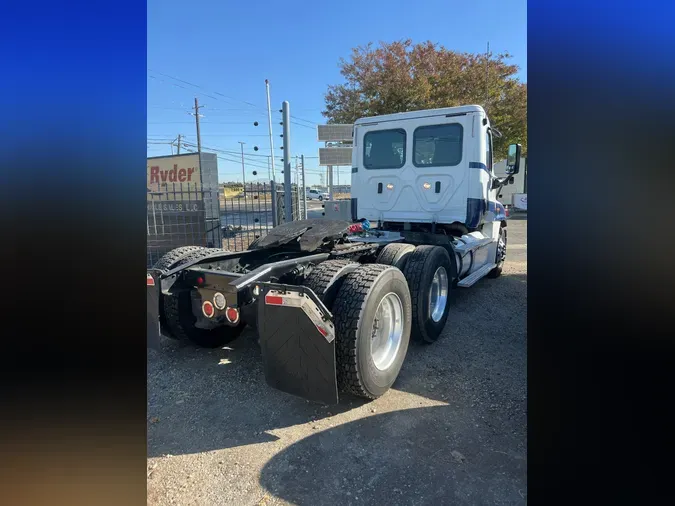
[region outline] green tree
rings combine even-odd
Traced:
[[[495,160],[505,159],[508,143],[520,143],[523,147],[523,153],[527,153],[527,85],[515,78],[519,66],[509,64],[510,54],[476,54],[455,52],[428,41],[416,44],[408,39],[390,43],[382,43],[376,48],[372,43],[354,48],[348,60],[340,59],[339,64],[345,83],[328,86],[323,114],[330,123],[351,123],[359,118],[406,111],[474,104],[480,104],[486,109],[492,125],[502,133],[503,137],[494,139]]]

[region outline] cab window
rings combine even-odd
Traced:
[[[363,165],[367,169],[396,169],[401,168],[405,164],[406,148],[406,133],[404,129],[392,129],[388,130],[371,131],[365,134],[364,139],[364,151],[363,155],[364,161]]]
[[[458,123],[433,125],[418,127],[415,131],[413,137],[413,147],[414,151],[413,164],[417,167],[454,166],[459,164],[462,159],[462,151],[463,129],[462,125]]]

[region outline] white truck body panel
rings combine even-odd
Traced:
[[[503,219],[503,207],[496,202],[496,192],[489,189],[494,174],[489,169],[487,144],[489,121],[482,107],[473,105],[458,107],[402,113],[362,119],[355,121],[352,178],[352,198],[357,198],[358,218],[366,218],[372,222],[463,223],[473,230],[485,222]],[[379,145],[378,134],[384,138],[387,134],[394,140],[391,144],[398,153],[400,162],[387,151],[377,160],[389,160],[390,165],[368,167],[369,151],[379,149],[378,157],[384,146]],[[437,153],[445,152],[446,159],[457,157],[449,164],[435,162]]]
[[[361,119],[355,122],[352,168],[352,198],[356,199],[357,219],[365,218],[374,223],[409,223],[464,224],[470,232],[457,239],[456,259],[459,276],[466,278],[468,287],[489,271],[495,262],[500,227],[506,218],[504,207],[497,199],[497,190],[491,190],[492,181],[496,178],[492,157],[492,134],[489,121],[481,105],[457,107],[401,113]]]

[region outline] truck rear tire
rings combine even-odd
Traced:
[[[336,298],[333,311],[336,334],[337,381],[340,390],[367,399],[374,399],[381,396],[392,386],[398,375],[407,352],[410,337],[412,310],[410,294],[405,278],[400,270],[392,266],[369,264],[361,265],[345,277]]]
[[[326,308],[332,311],[333,303],[345,276],[356,268],[359,264],[349,260],[329,260],[321,263],[316,266],[305,279],[303,285],[313,290],[314,292],[324,304]]]
[[[396,267],[403,271],[410,254],[415,250],[415,246],[410,244],[400,243],[389,243],[380,252],[375,263],[379,264],[395,266]]]
[[[451,271],[451,260],[446,250],[439,246],[423,245],[417,247],[409,257],[404,271],[410,290],[412,301],[412,327],[411,336],[413,340],[423,343],[431,343],[436,341],[440,335],[448,318],[449,308],[449,297],[452,286]]]
[[[212,348],[221,346],[233,340],[240,335],[246,325],[242,323],[238,327],[223,326],[210,330],[202,329],[195,327],[196,318],[193,314],[190,292],[182,292],[176,295],[160,295],[159,307],[160,317],[166,324],[172,338],[181,340],[188,340],[201,347]],[[165,255],[155,264],[155,268],[166,270],[172,269],[184,264],[204,257],[221,250],[217,248],[210,248],[194,246],[188,246],[173,250]]]
[[[184,246],[172,250],[164,255],[154,264],[153,269],[169,270],[180,260],[187,255],[194,252],[202,250],[207,248],[197,246]]]

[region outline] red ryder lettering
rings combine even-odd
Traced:
[[[150,183],[171,182],[188,182],[192,181],[192,176],[196,168],[184,168],[178,169],[178,165],[174,163],[173,169],[161,170],[159,166],[151,166],[150,171]]]

